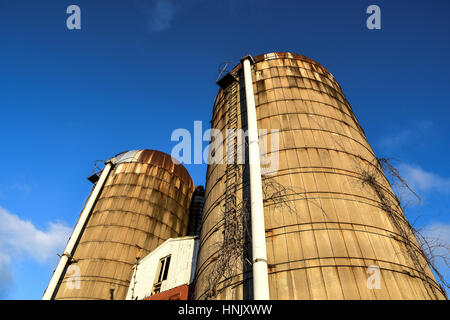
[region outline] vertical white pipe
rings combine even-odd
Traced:
[[[253,266],[254,300],[270,300],[267,261],[263,200],[261,172],[259,142],[256,111],[251,70],[251,57],[247,56],[241,60],[243,64],[247,112],[248,133],[249,145],[250,188],[251,204],[251,218]]]
[[[49,284],[43,296],[42,300],[49,300],[53,298],[54,293],[71,255],[73,254],[74,247],[77,242],[84,227],[101,190],[107,178],[112,167],[111,162],[107,162],[105,166],[96,185],[85,206],[70,238],[55,270],[53,274]]]

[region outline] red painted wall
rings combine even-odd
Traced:
[[[189,285],[182,285],[163,292],[161,292],[146,298],[143,299],[145,300],[188,300],[189,296]]]

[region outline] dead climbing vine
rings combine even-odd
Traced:
[[[248,226],[250,225],[250,202],[246,193],[248,194],[248,186],[242,188],[243,198],[241,199],[234,198],[236,204],[231,208],[225,211],[225,205],[221,209],[221,215],[220,222],[216,227],[217,231],[222,232],[220,239],[214,243],[211,247],[217,254],[207,276],[207,287],[205,291],[204,299],[215,299],[217,295],[231,284],[234,278],[246,268],[251,266],[250,248],[251,238],[251,233]],[[265,205],[272,205],[276,208],[287,208],[288,212],[296,214],[295,203],[289,199],[292,189],[281,184],[274,179],[274,177],[266,176],[263,182],[263,196]],[[240,186],[244,185],[243,165],[240,165],[238,171],[238,179]]]
[[[360,171],[359,178],[363,186],[367,186],[374,191],[378,199],[378,207],[388,215],[389,219],[400,235],[394,239],[402,243],[406,249],[406,253],[412,261],[416,269],[419,273],[419,277],[424,283],[428,294],[431,298],[438,299],[437,289],[433,282],[429,277],[427,273],[427,266],[429,265],[438,277],[440,282],[440,292],[445,295],[445,291],[442,287],[442,285],[449,287],[443,276],[436,267],[434,262],[435,258],[434,254],[436,247],[442,247],[442,244],[435,241],[432,243],[410,224],[406,218],[403,211],[405,208],[395,193],[391,192],[385,185],[382,180],[386,179],[394,187],[407,190],[413,194],[420,202],[420,198],[401,176],[399,171],[392,165],[388,159],[382,158],[378,158],[376,163]],[[409,270],[404,272],[409,274]],[[416,246],[416,239],[418,244]]]
[[[436,259],[442,259],[448,267],[449,257],[449,244],[443,242],[439,239],[426,237],[406,219],[405,213],[410,201],[402,198],[402,194],[410,194],[419,204],[423,201],[418,194],[412,189],[401,175],[398,169],[392,165],[392,159],[381,158],[377,158],[372,162],[366,160],[359,154],[354,154],[354,164],[356,168],[357,174],[355,181],[363,186],[367,186],[374,191],[378,199],[378,207],[386,213],[394,227],[398,230],[399,236],[394,239],[404,244],[406,255],[410,257],[419,274],[420,279],[424,282],[428,295],[432,298],[437,298],[437,290],[446,297],[446,293],[443,287],[450,288],[445,279],[436,266]],[[333,135],[333,140],[336,150],[344,152],[348,149]],[[428,266],[433,270],[438,279],[438,284],[427,275]],[[328,129],[314,119],[309,119],[320,129],[325,131]],[[437,254],[441,250],[448,254]],[[364,136],[365,132],[360,132]],[[435,286],[438,285],[439,289]]]

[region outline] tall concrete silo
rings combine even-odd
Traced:
[[[193,181],[185,168],[180,164],[175,164],[170,155],[154,150],[139,150],[122,153],[107,161],[104,169],[89,198],[44,296],[45,299],[125,299],[132,273],[132,268],[139,258],[143,258],[167,239],[186,235],[189,221],[189,210],[194,189]]]
[[[260,139],[268,138],[267,145],[277,136],[269,130],[278,129],[279,150],[266,149],[265,156],[278,156],[278,167],[269,174],[262,176],[265,232],[270,299],[444,299],[445,294],[436,281],[385,175],[383,170],[338,83],[330,73],[315,61],[300,55],[289,53],[271,53],[255,57],[251,68],[258,129],[267,129],[267,133],[260,133]],[[196,272],[195,299],[252,299],[252,271],[251,234],[249,230],[249,180],[248,165],[236,165],[226,161],[230,154],[223,150],[223,164],[208,164],[199,257]],[[246,98],[242,63],[218,82],[221,87],[215,101],[211,127],[220,130],[224,138],[228,129],[247,129]],[[243,153],[248,147],[234,138],[231,148]]]

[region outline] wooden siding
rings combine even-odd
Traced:
[[[160,261],[163,257],[171,256],[168,272],[167,279],[162,282],[161,287],[161,293],[183,285],[188,285],[192,282],[194,275],[198,246],[198,239],[193,236],[189,237],[174,238],[166,241],[141,260],[133,269],[133,275],[126,299],[131,300],[138,299],[142,300],[151,296],[153,287],[157,274]]]

